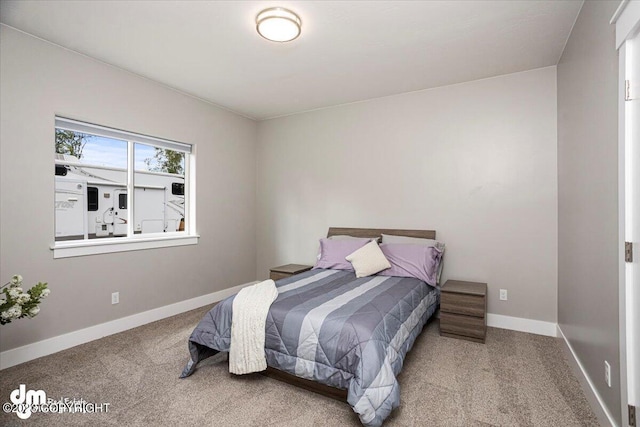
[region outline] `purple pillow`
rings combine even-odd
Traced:
[[[414,277],[423,280],[429,285],[436,286],[438,269],[442,255],[442,251],[436,247],[413,244],[394,244],[390,243],[380,245],[381,250],[390,263],[392,267],[378,273],[378,275],[388,276],[409,277]]]
[[[320,241],[320,256],[313,269],[318,269],[320,268],[327,269],[348,270],[353,271],[353,267],[351,263],[344,258],[364,246],[372,240],[364,238],[363,239],[335,240],[326,238],[322,238]]]

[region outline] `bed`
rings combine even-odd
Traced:
[[[439,304],[439,288],[414,277],[372,276],[359,278],[351,271],[318,268],[277,281],[278,296],[269,309],[266,323],[265,352],[268,368],[268,375],[348,402],[365,426],[378,427],[400,402],[399,386],[396,378],[402,367],[404,357]],[[208,312],[194,330],[189,340],[190,359],[181,377],[192,375],[198,362],[219,352],[229,352],[233,297],[232,295],[218,304]],[[330,227],[328,237],[347,235],[357,237],[378,238],[383,234],[431,239],[435,239],[435,231],[427,230],[352,229]]]

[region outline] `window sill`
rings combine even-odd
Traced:
[[[178,246],[193,245],[198,244],[199,235],[174,236],[161,235],[150,237],[118,238],[88,241],[58,242],[54,243],[50,248],[53,251],[54,259],[92,255],[110,253],[170,247]]]

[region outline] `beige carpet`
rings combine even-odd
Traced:
[[[188,426],[195,425],[231,426],[359,426],[359,421],[348,405],[259,375],[237,377],[228,373],[226,363],[220,356],[203,361],[192,377],[180,380],[178,376],[188,358],[187,338],[207,309],[202,308],[4,370],[0,374],[1,402],[8,402],[10,392],[23,382],[30,389],[43,389],[49,397],[82,398],[90,403],[110,402],[109,412],[100,414],[34,414],[26,421],[19,420],[15,414],[0,414],[0,426],[48,425]],[[597,426],[597,421],[565,360],[560,344],[553,338],[490,328],[485,345],[438,336],[437,319],[428,325],[409,354],[399,379],[401,387],[401,406],[387,419],[386,426]]]

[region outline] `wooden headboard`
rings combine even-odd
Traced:
[[[410,237],[432,239],[436,239],[436,231],[432,230],[411,230],[389,229],[361,228],[330,227],[327,234],[327,237],[338,235],[346,235],[355,237],[370,238],[380,238],[382,234]]]

